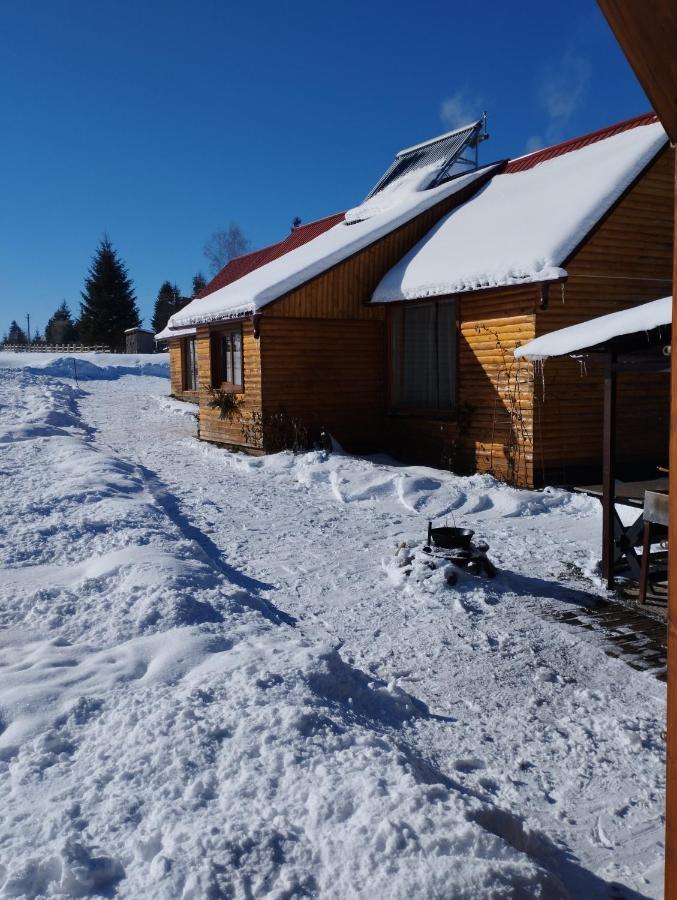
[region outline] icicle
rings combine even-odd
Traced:
[[[544,374],[545,360],[541,360],[540,365],[541,389],[542,397],[542,402],[545,403],[545,379]]]
[[[537,374],[540,381],[541,389],[541,401],[545,403],[545,396],[544,359],[537,359],[533,361],[534,371],[534,387],[537,382]]]

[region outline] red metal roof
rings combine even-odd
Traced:
[[[653,123],[659,121],[655,113],[648,113],[584,135],[509,161],[503,173],[508,174],[527,170],[543,162],[570,152],[636,127]]]
[[[344,219],[344,213],[341,212],[297,227],[283,240],[269,246],[232,259],[208,284],[197,297],[201,299],[235,281],[252,271],[307,243]]]

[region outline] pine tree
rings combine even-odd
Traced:
[[[129,328],[139,327],[141,323],[132,282],[128,276],[127,269],[119,258],[108,237],[104,237],[101,242],[92,261],[85,283],[85,289],[82,293],[81,313],[78,325],[81,338],[85,343],[92,344],[100,343],[108,345],[113,350],[120,350],[124,348],[124,331]]]
[[[206,288],[207,284],[206,278],[204,276],[200,271],[193,277],[192,286],[192,298],[196,297]]]
[[[27,345],[27,337],[25,332],[21,328],[15,320],[13,320],[10,325],[9,331],[7,337],[7,343],[11,345]]]
[[[153,316],[151,323],[153,330],[157,333],[164,329],[171,315],[181,309],[187,300],[182,297],[180,290],[176,284],[172,285],[169,281],[165,281],[160,288],[155,303]]]
[[[45,339],[46,343],[59,345],[73,343],[78,340],[78,333],[76,325],[72,318],[70,310],[65,299],[50,318],[45,329]]]

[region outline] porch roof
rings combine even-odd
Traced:
[[[513,351],[515,357],[533,360],[541,360],[552,357],[580,353],[600,347],[617,338],[648,332],[661,327],[671,325],[672,319],[672,297],[666,297],[557,330],[537,338]]]

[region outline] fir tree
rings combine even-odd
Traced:
[[[169,281],[165,281],[159,289],[155,304],[151,325],[156,334],[165,328],[170,317],[185,305],[186,300],[181,296],[181,292],[176,284],[172,285]]]
[[[50,344],[67,344],[76,342],[78,339],[78,333],[76,325],[72,318],[70,310],[65,299],[50,318],[45,329],[45,341]]]
[[[82,295],[81,313],[78,327],[81,338],[85,343],[92,344],[100,343],[108,345],[112,350],[124,349],[124,330],[142,325],[133,288],[125,266],[119,258],[108,237],[104,237],[97,250],[89,270]]]
[[[6,342],[11,345],[27,345],[27,337],[25,332],[21,328],[15,320],[13,320],[10,325],[9,331],[6,338]]]
[[[206,288],[207,284],[206,278],[204,276],[200,271],[193,277],[192,286],[192,294],[193,298],[199,295]]]

